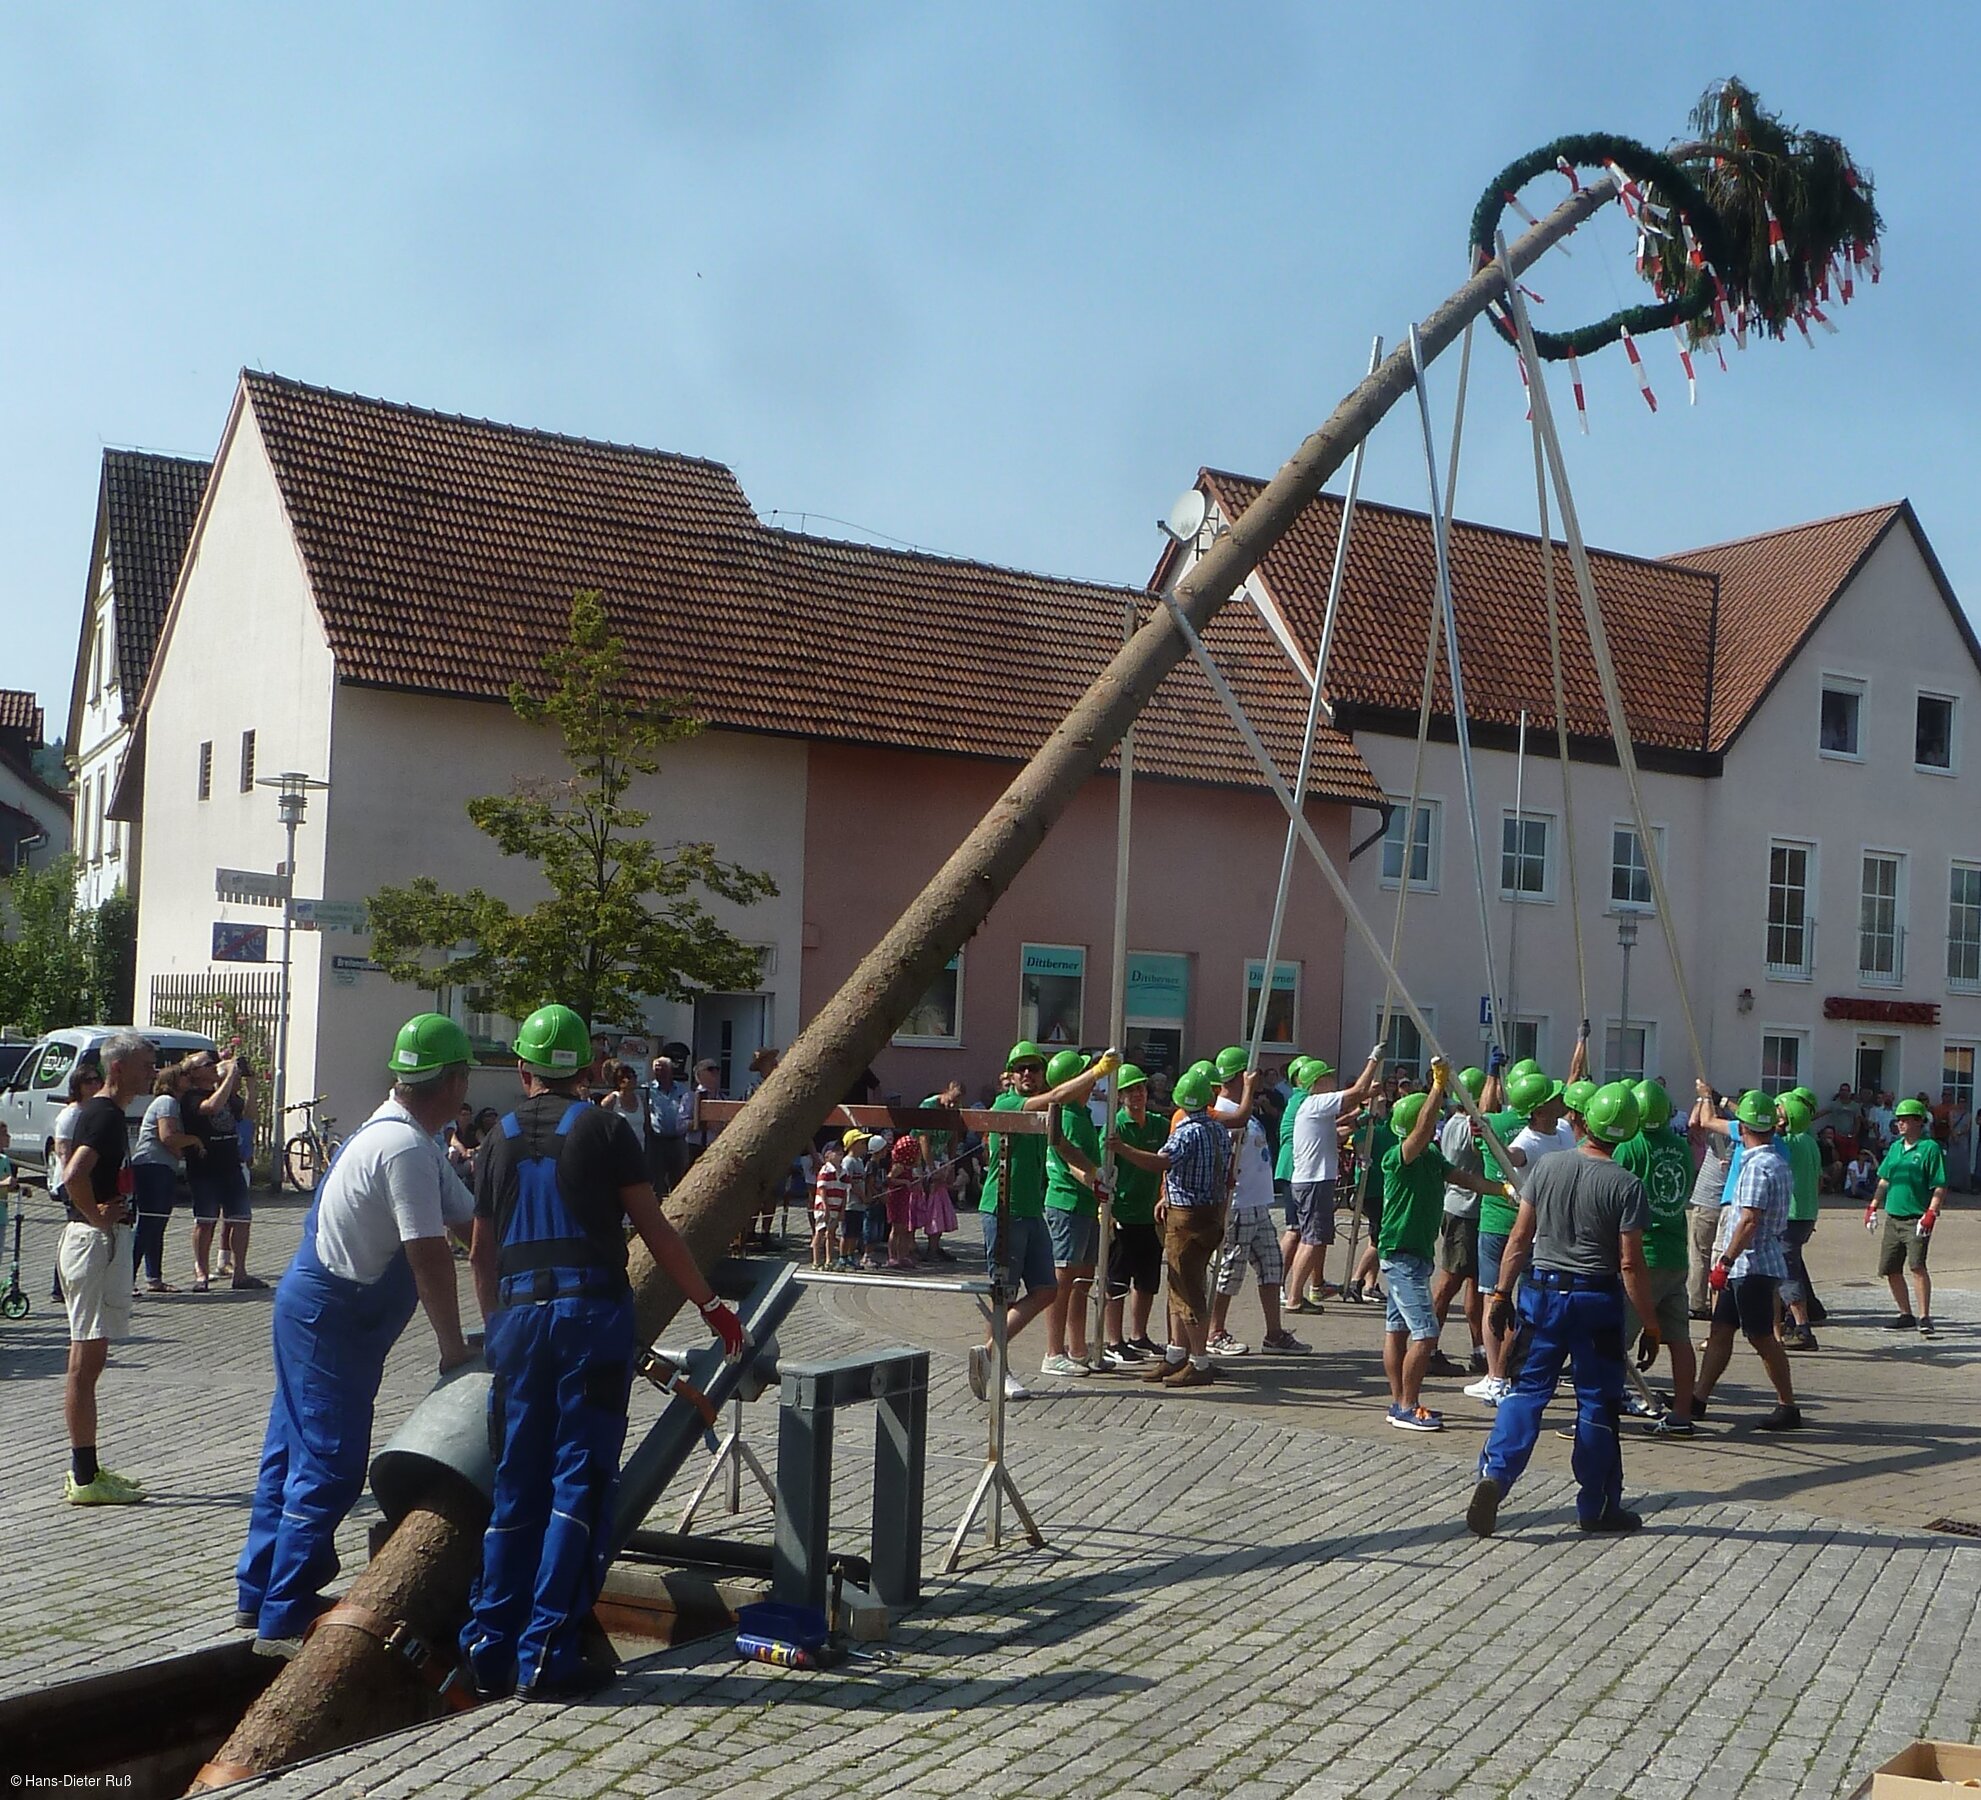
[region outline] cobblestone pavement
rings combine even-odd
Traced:
[[[1815,1796],[1841,1793],[1908,1738],[1981,1736],[1981,1648],[1969,1648],[1981,1595],[1981,1546],[1922,1529],[1937,1514],[1981,1518],[1973,1364],[1981,1358],[1981,1221],[1950,1217],[1935,1248],[1945,1335],[1929,1346],[1876,1331],[1889,1303],[1862,1278],[1869,1254],[1853,1213],[1827,1214],[1811,1260],[1834,1317],[1818,1355],[1795,1362],[1812,1429],[1770,1442],[1741,1426],[1765,1406],[1757,1363],[1739,1350],[1711,1431],[1690,1446],[1626,1446],[1628,1489],[1649,1523],[1636,1538],[1587,1540],[1574,1531],[1566,1445],[1548,1436],[1490,1543],[1472,1540],[1460,1519],[1487,1416],[1441,1382],[1446,1433],[1412,1438],[1382,1428],[1377,1314],[1341,1305],[1298,1323],[1315,1356],[1239,1360],[1213,1389],[1159,1398],[1118,1377],[1059,1383],[1012,1412],[1012,1468],[1050,1538],[1049,1551],[973,1557],[898,1629],[887,1663],[816,1675],[735,1664],[718,1640],[642,1661],[597,1700],[564,1709],[503,1704],[291,1770],[260,1790],[272,1796],[717,1794],[744,1800],[995,1792],[1001,1800],[1090,1789],[1120,1800],[1188,1792],[1264,1800],[1343,1795]],[[0,1695],[221,1639],[267,1397],[267,1296],[226,1293],[138,1301],[136,1336],[115,1351],[102,1391],[104,1451],[156,1494],[145,1508],[93,1513],[60,1506],[62,1315],[46,1300],[53,1220],[31,1200],[26,1281],[37,1305],[29,1321],[0,1327]],[[929,1571],[982,1462],[982,1418],[961,1381],[970,1305],[945,1297],[843,1290],[809,1296],[780,1335],[789,1355],[903,1341],[936,1347],[926,1560]],[[380,1442],[428,1384],[432,1340],[416,1322],[390,1364],[378,1414]],[[271,1276],[293,1248],[301,1214],[292,1204],[262,1208],[254,1260]],[[845,1432],[841,1541],[861,1542],[860,1430]],[[751,1409],[751,1440],[769,1460],[775,1410]],[[349,1569],[373,1514],[367,1501],[341,1539]],[[175,1221],[167,1275],[185,1277],[185,1222]],[[1257,1341],[1256,1301],[1245,1297],[1233,1327]],[[1020,1373],[1037,1365],[1037,1326],[1018,1340]],[[760,1535],[768,1513],[755,1504],[733,1528]]]

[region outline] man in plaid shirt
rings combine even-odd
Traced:
[[[1730,1360],[1736,1331],[1744,1336],[1760,1358],[1777,1393],[1778,1405],[1756,1428],[1768,1431],[1796,1430],[1802,1425],[1786,1353],[1774,1333],[1777,1293],[1787,1273],[1785,1241],[1793,1192],[1792,1171],[1776,1140],[1777,1104],[1758,1089],[1744,1093],[1734,1112],[1742,1144],[1738,1171],[1721,1213],[1709,1286],[1715,1296],[1707,1344],[1692,1406],[1693,1421],[1704,1419],[1708,1399]]]

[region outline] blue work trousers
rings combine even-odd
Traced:
[[[479,1688],[489,1691],[562,1684],[580,1673],[580,1629],[602,1587],[608,1562],[611,1503],[624,1441],[636,1338],[632,1299],[573,1296],[505,1306],[487,1323],[486,1357],[493,1376],[489,1425],[497,1462],[493,1508],[461,1648]]]
[[[367,1285],[327,1272],[315,1254],[316,1214],[313,1204],[297,1254],[276,1288],[273,1309],[275,1387],[246,1543],[237,1566],[237,1604],[243,1613],[257,1614],[260,1637],[299,1638],[326,1604],[320,1591],[338,1572],[335,1532],[362,1493],[366,1476],[375,1401],[387,1355],[415,1311],[418,1290],[402,1249],[377,1283]]]
[[[1571,1366],[1577,1406],[1572,1466],[1578,1483],[1577,1516],[1586,1523],[1621,1510],[1622,1466],[1618,1422],[1626,1376],[1624,1357],[1624,1300],[1620,1286],[1568,1289],[1550,1286],[1544,1271],[1522,1283],[1517,1304],[1523,1320],[1524,1360],[1512,1392],[1499,1402],[1492,1431],[1480,1461],[1480,1477],[1494,1480],[1506,1494],[1525,1469],[1540,1433],[1544,1409],[1555,1394],[1565,1365]]]

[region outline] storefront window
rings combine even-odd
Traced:
[[[1078,1045],[1082,1040],[1085,963],[1084,947],[1026,944],[1021,946],[1020,1036],[1047,1045]]]
[[[1299,1007],[1300,964],[1282,962],[1276,964],[1270,997],[1266,1005],[1263,1050],[1290,1050],[1295,1047]],[[1255,1025],[1265,968],[1263,958],[1247,961],[1245,975],[1246,987],[1243,1014],[1243,1039],[1248,1045]]]

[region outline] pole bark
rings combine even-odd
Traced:
[[[669,1214],[701,1266],[711,1265],[779,1184],[823,1117],[841,1098],[1017,876],[1076,793],[1094,775],[1189,646],[1165,608],[1157,607],[842,987],[799,1035],[743,1113],[714,1141],[670,1199]],[[419,1718],[430,1703],[414,1677],[373,1639],[352,1629],[315,1634],[249,1712],[214,1759],[216,1763],[265,1772]],[[1175,603],[1199,632],[1236,591],[1348,456],[1414,383],[1407,342],[1348,394],[1179,583]],[[446,1647],[459,1629],[479,1555],[479,1522],[440,1510],[415,1509],[359,1577],[348,1597]],[[1615,197],[1614,181],[1606,175],[1570,196],[1512,246],[1509,255],[1516,275]],[[1489,263],[1425,319],[1418,334],[1428,363],[1504,290],[1499,267]],[[642,1341],[656,1340],[680,1305],[681,1296],[636,1243],[630,1272]]]

